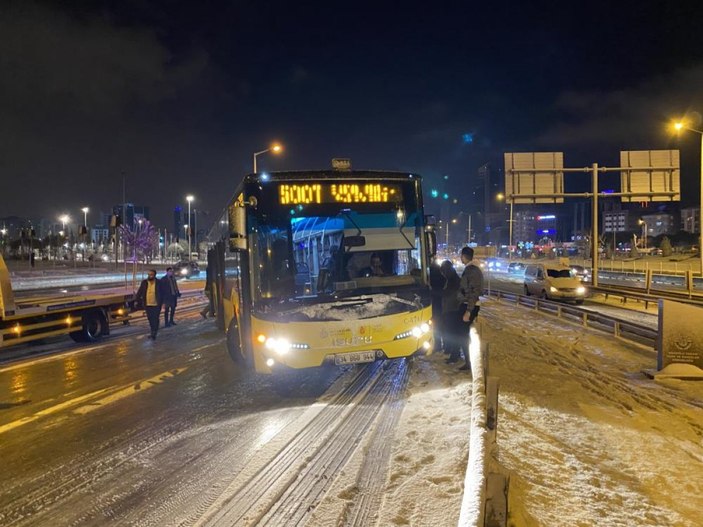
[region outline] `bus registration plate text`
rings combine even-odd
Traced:
[[[367,352],[356,352],[340,354],[335,354],[335,364],[338,365],[352,364],[372,362],[375,360],[375,351],[369,351]]]

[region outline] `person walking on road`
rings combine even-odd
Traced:
[[[152,269],[148,271],[147,278],[141,282],[136,297],[137,307],[145,309],[147,318],[150,326],[150,339],[155,340],[159,329],[160,315],[162,303],[162,291],[159,282],[156,278],[156,270]]]
[[[165,327],[175,326],[174,315],[177,304],[177,299],[181,296],[172,266],[166,269],[166,273],[160,280],[160,284],[162,288],[162,296],[164,308],[164,317]]]
[[[215,317],[213,288],[214,284],[213,280],[214,268],[214,263],[215,257],[209,251],[208,256],[208,264],[206,270],[206,281],[203,293],[206,297],[208,301],[204,307],[200,312],[201,317],[206,320],[208,316]]]
[[[469,341],[470,330],[471,326],[476,319],[480,309],[479,302],[479,298],[483,291],[483,275],[481,270],[473,261],[474,250],[467,246],[462,249],[460,254],[461,260],[465,267],[461,277],[459,290],[457,295],[460,305],[457,315],[461,317],[456,319],[456,334],[460,345],[464,348],[465,364],[458,369],[463,370],[470,370]],[[448,362],[457,362],[459,357],[458,350],[451,356]]]

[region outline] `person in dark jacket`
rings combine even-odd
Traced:
[[[142,281],[136,295],[136,304],[138,308],[145,309],[147,318],[149,322],[151,332],[149,338],[155,341],[159,327],[160,315],[162,304],[162,291],[159,282],[156,278],[156,270],[148,270],[147,279]]]
[[[174,315],[177,304],[177,299],[181,296],[172,266],[166,269],[166,273],[160,280],[160,285],[162,289],[162,299],[164,307],[164,317],[165,327],[176,325],[174,319]]]
[[[440,266],[435,259],[431,261],[429,269],[429,278],[432,309],[432,319],[434,330],[435,349],[441,349],[445,345],[443,341],[442,318],[442,295],[446,280],[442,274]]]
[[[460,286],[460,278],[455,269],[451,261],[445,259],[440,266],[441,273],[445,281],[441,299],[441,329],[444,345],[444,352],[451,356],[458,355],[460,345],[459,340],[460,336],[456,333],[461,330],[457,328],[458,312],[460,305],[457,296]]]
[[[464,348],[465,364],[459,369],[464,370],[470,370],[470,361],[468,345],[471,326],[476,319],[480,310],[479,301],[480,296],[483,292],[483,275],[481,270],[473,261],[473,249],[467,246],[462,249],[461,254],[461,259],[465,266],[464,270],[461,277],[459,290],[457,294],[457,298],[460,304],[456,321],[456,333],[460,346]],[[448,362],[457,362],[459,358],[458,351],[454,355],[450,355]]]

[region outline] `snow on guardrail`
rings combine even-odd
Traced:
[[[482,352],[480,338],[476,329],[472,327],[470,333],[469,353],[472,373],[472,386],[471,409],[469,454],[464,483],[464,490],[458,527],[482,527],[484,523],[485,499],[486,495],[488,443],[486,381],[486,366]]]

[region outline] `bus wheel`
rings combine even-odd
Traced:
[[[90,311],[83,314],[83,325],[80,330],[70,333],[70,337],[77,342],[95,342],[101,339],[107,332],[107,322],[104,316],[98,311]]]
[[[251,369],[253,365],[251,363],[245,355],[246,352],[242,349],[240,337],[240,330],[236,316],[231,321],[228,328],[226,341],[228,353],[235,364]]]

